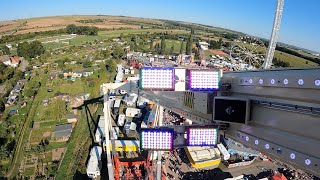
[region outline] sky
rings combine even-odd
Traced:
[[[191,22],[221,27],[246,33],[252,35],[270,39],[275,12],[276,4],[276,0],[160,0],[71,0],[0,0],[1,9],[0,14],[0,21],[36,17],[66,15],[118,15],[138,17],[166,19]],[[320,13],[319,9],[320,5],[320,0],[285,0],[285,2],[279,39],[282,42],[320,52]]]

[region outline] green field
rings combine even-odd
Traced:
[[[63,120],[54,121],[56,120],[46,121],[42,121],[40,124],[40,128],[47,127],[52,128],[56,126],[58,124],[64,124],[68,123],[67,119],[61,119]]]
[[[37,129],[33,129],[31,133],[30,139],[30,143],[37,143],[41,141],[43,139],[49,139],[50,141],[52,133],[54,128],[44,127],[41,128]],[[51,133],[49,137],[43,137],[43,136],[45,132],[49,132]]]
[[[296,67],[313,66],[317,65],[317,64],[311,61],[295,56],[284,52],[276,51],[275,52],[274,58],[275,57],[283,61],[291,63],[290,64],[290,66]],[[305,63],[308,62],[308,64]]]

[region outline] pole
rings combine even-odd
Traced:
[[[161,167],[162,151],[158,151],[157,156],[158,160],[157,158],[157,180],[161,180],[161,172],[162,174]],[[159,109],[158,107],[159,112],[158,127],[162,126],[163,118],[163,107],[159,105]]]
[[[108,174],[109,180],[114,180],[113,164],[110,152],[110,139],[109,135],[110,127],[109,129],[110,121],[110,111],[109,102],[108,91],[108,87],[103,87],[104,99],[104,109],[105,127],[105,140],[106,150],[105,150],[107,157],[107,162]]]
[[[279,35],[280,28],[282,15],[284,3],[284,0],[277,0],[277,5],[275,17],[271,36],[269,43],[268,50],[267,52],[265,61],[263,65],[263,69],[269,69],[272,63],[273,58],[277,42]]]

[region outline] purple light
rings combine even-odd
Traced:
[[[247,135],[245,139],[247,140],[245,141],[249,141],[249,137]]]
[[[219,87],[220,76],[220,72],[218,71],[213,71],[189,70],[189,90],[202,90],[206,91],[211,90],[217,90]]]
[[[171,130],[165,129],[167,130],[159,129],[144,129],[146,130],[142,130],[140,136],[140,149],[143,150],[171,150],[173,147],[173,130]]]
[[[145,67],[140,69],[140,88],[143,89],[158,89],[173,90],[174,88],[174,69],[172,68],[149,68]]]
[[[315,80],[315,82],[314,82],[316,86],[320,86],[320,80]]]
[[[217,144],[217,135],[218,137],[217,129],[213,128],[204,128],[200,127],[202,128],[189,128],[187,132],[187,141],[189,146],[212,146]]]
[[[259,143],[259,141],[257,140],[255,140],[255,145],[258,145]]]
[[[284,79],[283,82],[286,86],[288,83],[288,79]]]

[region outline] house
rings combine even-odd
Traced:
[[[77,78],[81,78],[83,74],[80,72],[74,72],[73,75],[73,77]]]
[[[29,83],[29,79],[22,79],[17,82],[17,83],[21,85],[25,85],[28,81]]]
[[[77,121],[77,116],[75,114],[71,113],[66,115],[66,120],[67,118],[68,123],[76,123]]]
[[[53,80],[54,79],[58,78],[59,75],[64,73],[61,71],[60,72],[56,72],[52,73],[49,75],[49,79]]]
[[[9,66],[16,67],[18,67],[19,63],[20,65],[21,60],[22,59],[17,56],[12,56],[10,57],[9,58],[9,62],[8,60],[4,62],[3,63]]]
[[[11,94],[18,93],[22,92],[21,91],[24,87],[24,85],[23,84],[19,84],[17,83],[16,85],[10,93]]]
[[[93,72],[91,71],[84,71],[82,72],[83,76],[87,77],[93,74]]]
[[[72,124],[68,123],[69,124],[58,125],[55,127],[54,134],[54,139],[58,141],[66,141],[70,138],[72,131]]]
[[[8,55],[2,55],[4,56],[0,56],[0,62],[1,62],[6,65],[8,66],[12,64],[11,63],[10,59]]]
[[[48,106],[49,100],[48,99],[44,99],[42,102],[44,106]]]
[[[202,41],[204,42],[199,42],[199,44],[202,50],[208,50],[209,43]]]
[[[10,50],[12,47],[12,45],[10,44],[6,44],[6,45]]]
[[[18,93],[14,93],[12,94],[8,97],[6,104],[4,105],[7,107],[8,107],[14,104],[18,98],[19,96],[19,94]]]
[[[26,76],[29,77],[33,74],[32,73],[31,71],[28,71],[24,72],[24,74],[25,78]]]
[[[94,59],[95,63],[104,63],[105,61],[105,59],[95,59],[95,61]]]

